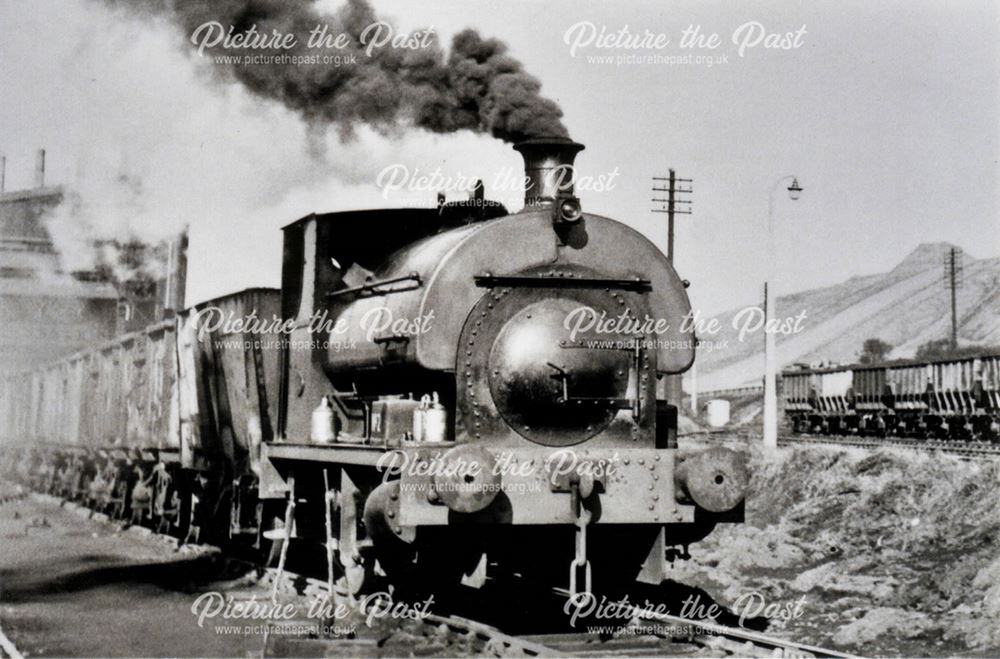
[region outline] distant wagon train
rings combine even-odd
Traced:
[[[168,321],[33,371],[7,376],[0,385],[2,448],[11,471],[34,485],[187,538],[244,539],[261,549],[298,547],[326,556],[329,580],[354,594],[387,577],[396,583],[431,578],[437,583],[501,575],[583,591],[663,579],[672,561],[719,523],[741,520],[748,475],[743,454],[722,447],[685,451],[676,446],[677,401],[658,397],[657,379],[682,373],[694,362],[694,339],[678,322],[690,309],[685,283],[651,241],[619,221],[585,212],[563,175],[583,146],[561,138],[520,143],[528,182],[525,209],[513,215],[477,192],[470,200],[417,209],[389,209],[309,215],[285,227],[281,290],[253,289],[204,303]],[[671,336],[653,335],[644,322],[622,322],[635,330],[613,338],[568,325],[566,318],[583,308],[595,318],[666,319]]]
[[[794,432],[839,435],[855,434],[881,437],[888,436],[997,442],[1000,435],[1000,354],[984,354],[929,361],[897,361],[881,364],[862,364],[824,368],[791,368],[782,373],[785,415]]]

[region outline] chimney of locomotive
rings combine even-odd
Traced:
[[[560,137],[542,137],[530,139],[519,143],[513,147],[523,156],[525,164],[525,208],[542,207],[551,207],[565,199],[573,199],[574,161],[577,153],[585,148],[582,144]]]

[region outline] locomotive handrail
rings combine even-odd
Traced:
[[[628,279],[589,277],[566,277],[523,275],[495,275],[487,273],[473,276],[474,281],[477,286],[486,288],[497,287],[536,287],[549,288],[553,287],[566,288],[611,288],[629,290],[637,292],[648,292],[652,290],[651,280],[638,278]]]
[[[330,299],[347,295],[357,294],[360,297],[362,297],[401,292],[417,289],[422,286],[422,281],[420,276],[416,271],[406,275],[368,282],[364,284],[326,293],[326,298]],[[407,282],[413,285],[397,287],[385,290],[380,290],[383,286]]]

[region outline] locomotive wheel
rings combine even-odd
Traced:
[[[399,517],[399,480],[378,485],[366,499],[364,509],[364,524],[372,544],[370,554],[362,553],[361,564],[347,572],[347,577],[360,583],[352,583],[354,589],[367,589],[380,583],[382,576],[398,591],[408,596],[420,597],[458,587],[464,574],[474,571],[482,552],[472,547],[476,546],[475,540],[456,540],[457,529],[453,526],[446,532],[435,532],[426,528],[419,537],[414,529],[400,526],[397,521]],[[359,582],[363,573],[365,582]]]
[[[398,525],[400,485],[399,481],[391,481],[377,486],[365,500],[363,518],[368,537],[372,539],[372,559],[377,560],[381,569],[392,582],[406,588],[414,586],[415,566],[417,554],[414,544],[415,534],[413,530]],[[369,560],[361,560],[362,565],[351,566],[354,581],[374,567]]]

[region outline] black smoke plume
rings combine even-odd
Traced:
[[[204,56],[260,54],[299,56],[328,55],[356,56],[355,62],[342,65],[212,64],[221,76],[238,82],[258,96],[278,101],[302,115],[313,127],[333,124],[349,135],[352,126],[363,123],[384,131],[412,125],[440,133],[468,130],[490,134],[509,143],[540,136],[568,136],[558,104],[540,94],[541,82],[525,71],[522,64],[508,54],[506,45],[500,40],[483,37],[470,28],[455,35],[446,53],[436,41],[420,49],[375,48],[369,57],[360,39],[364,29],[380,20],[366,0],[350,0],[331,16],[317,12],[312,0],[153,0],[155,8],[178,24],[188,39],[199,26],[213,20],[239,34],[254,27],[258,33],[270,34],[272,29],[297,35],[297,45],[290,49],[227,50],[220,45],[206,50]],[[326,25],[330,34],[344,33],[351,38],[344,49],[306,48],[307,35],[318,25]],[[116,0],[119,6],[132,3]]]

